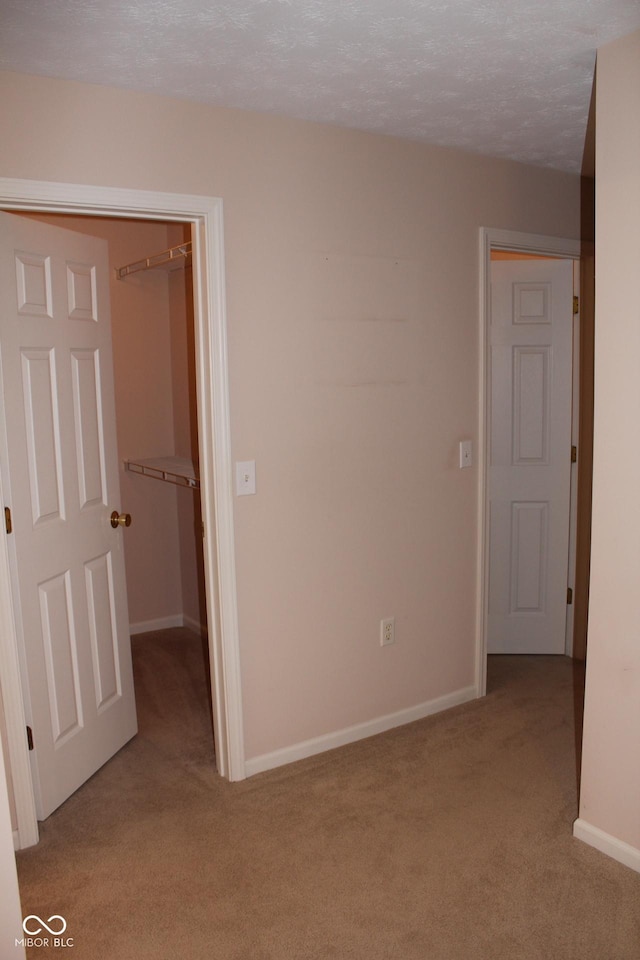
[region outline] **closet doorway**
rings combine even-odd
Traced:
[[[495,520],[495,505],[492,512],[491,497],[496,488],[492,468],[494,462],[518,462],[508,445],[513,444],[513,450],[520,449],[516,444],[520,434],[520,425],[530,430],[530,438],[535,435],[536,425],[535,414],[537,409],[539,427],[552,412],[539,387],[543,384],[546,391],[551,382],[551,367],[545,363],[544,373],[534,354],[540,350],[534,339],[530,355],[538,365],[526,384],[526,378],[521,379],[519,390],[512,389],[507,407],[494,402],[495,377],[492,350],[495,346],[492,325],[492,283],[495,265],[502,266],[521,263],[564,263],[568,274],[565,303],[566,313],[565,322],[573,340],[572,348],[570,336],[565,376],[565,394],[568,434],[563,445],[554,452],[554,459],[564,459],[568,472],[571,467],[571,437],[576,435],[578,427],[579,317],[573,310],[571,285],[578,283],[580,247],[579,241],[520,233],[489,228],[480,228],[480,336],[481,352],[480,389],[481,413],[479,449],[480,525],[478,565],[479,576],[478,603],[477,688],[481,695],[486,694],[487,670],[487,659],[491,618],[491,598],[497,594],[495,572],[500,569],[502,592],[502,608],[517,608],[520,598],[514,591],[507,590],[507,603],[504,602],[504,584],[516,583],[521,570],[529,574],[533,566],[517,565],[520,559],[516,550],[502,552],[509,562],[503,560],[501,570],[495,563],[495,552],[491,548],[491,525]],[[515,312],[511,323],[521,330],[531,327],[541,329],[548,321],[533,314],[548,297],[540,298],[539,280],[524,276],[517,279],[511,277],[512,286],[506,301]],[[575,469],[566,480],[566,493],[571,504],[567,548],[562,554],[559,562],[565,589],[568,576],[572,585],[575,568],[576,494],[577,475]],[[502,443],[499,452],[503,458],[496,456],[495,422],[491,414],[497,410],[499,416],[508,410],[507,421],[512,425],[499,435],[506,438],[506,445]],[[566,629],[559,631],[558,648],[553,652],[572,654],[572,617],[566,617]],[[523,312],[521,318],[515,309],[518,296],[534,293],[531,316]],[[516,366],[514,358],[525,357],[529,346],[523,344],[512,348],[508,368],[512,376]],[[542,496],[529,497],[523,494],[517,508],[531,501],[533,507],[542,506]],[[541,562],[539,579],[541,597],[548,567]],[[566,615],[567,593],[561,590],[561,616]],[[532,403],[530,412],[525,410],[525,405],[517,406],[520,394]],[[514,523],[512,541],[518,545],[517,527]],[[545,451],[538,455],[541,464],[549,458]],[[523,616],[538,616],[538,611],[523,611]],[[544,287],[550,299],[551,285],[545,281]],[[528,584],[532,584],[531,595],[533,594],[534,578],[529,576]],[[546,425],[543,432],[538,429],[537,436],[546,436]],[[517,419],[511,402],[519,409]],[[522,538],[523,554],[526,541]],[[507,652],[495,648],[492,652]],[[535,545],[535,538],[531,537],[531,544]],[[494,560],[494,571],[489,571]]]
[[[217,198],[50,182],[0,179],[0,204],[6,212],[41,212],[86,217],[158,221],[166,220],[169,227],[184,223],[192,233],[195,287],[194,299],[198,408],[200,423],[200,467],[202,474],[204,513],[204,554],[211,663],[217,770],[222,777],[232,780],[244,779],[244,768],[237,618],[231,472],[222,218],[222,202]],[[11,569],[4,551],[0,555],[0,620],[3,638],[0,647],[0,675],[2,679],[7,752],[5,771],[18,810],[13,839],[17,848],[32,845],[38,838],[26,741],[24,737],[25,712],[20,693],[19,653],[11,601]]]
[[[130,630],[139,725],[146,735],[172,737],[170,726],[176,726],[175,741],[184,740],[186,726],[200,740],[202,755],[215,765],[213,739],[200,498],[192,269],[190,224],[56,214],[24,213],[25,217],[105,241],[109,251],[109,284],[120,502],[124,517],[133,518],[123,537]]]
[[[101,224],[109,230],[116,413],[119,452],[122,470],[120,482],[122,507],[136,517],[124,540],[133,668],[139,736],[179,763],[210,771],[215,765],[205,582],[199,468],[191,236],[189,225],[138,221],[111,221]]]

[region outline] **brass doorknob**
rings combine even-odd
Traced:
[[[132,520],[130,514],[126,513],[120,514],[119,515],[117,511],[113,511],[110,518],[111,526],[115,529],[119,526],[130,527]]]

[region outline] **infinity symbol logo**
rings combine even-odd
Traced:
[[[36,915],[28,915],[23,922],[23,930],[31,936],[35,936],[41,932],[43,927],[52,935],[59,936],[63,934],[67,927],[67,922],[61,915],[53,915],[49,917],[47,922]],[[28,925],[30,920],[42,925],[36,929],[30,929]],[[48,925],[53,921],[60,921],[61,925],[57,930],[55,924],[54,927]]]

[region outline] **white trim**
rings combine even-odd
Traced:
[[[490,434],[488,378],[489,374],[488,329],[490,314],[490,283],[491,253],[493,249],[561,257],[567,259],[579,260],[581,247],[580,240],[551,237],[506,230],[482,227],[479,231],[479,411],[478,434],[478,497],[477,562],[478,576],[476,588],[476,650],[475,665],[478,696],[485,696],[486,690],[488,600],[488,455]]]
[[[181,614],[177,614],[171,616],[133,623],[129,624],[129,631],[131,636],[143,633],[168,629],[184,626],[185,617]]]
[[[476,698],[477,694],[475,686],[470,686],[440,697],[388,715],[298,743],[245,761],[245,775],[249,776],[319,754],[384,732],[390,729],[404,725],[462,704]]]
[[[635,871],[640,873],[640,850],[592,825],[579,817],[574,823],[573,830],[573,836]]]
[[[558,257],[580,260],[581,244],[580,240],[532,234],[521,232],[501,229],[487,228],[480,228],[481,239],[485,239],[485,248],[490,253],[491,249]]]
[[[7,739],[7,761],[10,765],[16,821],[14,826],[18,835],[18,844],[20,848],[32,846],[38,842],[39,837],[30,761],[26,735],[27,718],[22,688],[22,678],[13,607],[13,597],[11,585],[11,566],[7,538],[3,536],[0,548],[0,680]],[[2,470],[0,472],[0,504],[8,504],[3,488]]]
[[[131,636],[153,631],[157,631],[174,628],[184,627],[189,629],[203,637],[207,637],[207,627],[194,618],[182,613],[164,617],[130,624],[129,631]]]
[[[202,501],[205,538],[204,562],[208,610],[216,756],[220,774],[234,781],[245,777],[235,565],[231,450],[227,361],[222,202],[219,198],[73,184],[0,178],[0,210],[33,210],[101,216],[122,216],[193,223],[193,243],[194,303]],[[24,708],[18,694],[20,687],[15,634],[11,605],[10,572],[5,548],[0,551],[0,630],[6,642],[0,643],[0,670],[13,749],[27,761],[12,769],[14,784],[22,802],[32,791],[24,732]],[[33,827],[37,838],[37,824],[33,813]],[[21,845],[26,845],[21,831]]]
[[[201,490],[212,490],[215,496],[214,503],[202,493],[201,504],[204,535],[203,546],[205,569],[209,574],[207,585],[208,632],[216,745],[224,743],[223,756],[217,756],[219,773],[233,781],[245,779],[244,743],[235,560],[235,541],[233,521],[233,477],[230,429],[222,201],[216,201],[210,216],[200,218],[192,239],[193,276],[199,278],[199,283],[194,283],[194,305],[197,321],[195,330],[199,429],[199,459]],[[218,595],[213,591],[216,569],[218,573]],[[205,251],[207,255],[206,270],[203,266]]]

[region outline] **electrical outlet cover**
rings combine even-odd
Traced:
[[[380,645],[383,646],[395,644],[395,617],[382,619],[380,625]]]

